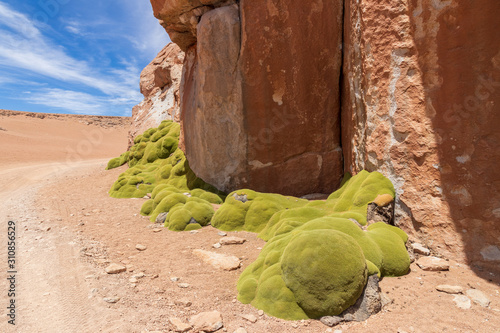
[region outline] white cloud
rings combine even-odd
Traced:
[[[25,100],[33,104],[37,104],[60,109],[69,110],[75,113],[90,114],[99,114],[103,113],[103,109],[106,106],[101,101],[94,96],[86,93],[72,91],[52,88],[44,89],[40,91],[29,93]]]
[[[35,23],[25,15],[12,9],[0,1],[0,65],[6,66],[11,69],[15,68],[27,71],[31,74],[41,75],[64,82],[82,85],[96,89],[115,100],[119,99],[125,104],[133,104],[138,102],[143,98],[138,90],[139,70],[131,65],[123,69],[99,70],[91,67],[89,63],[70,56],[65,49],[55,43],[38,29]],[[69,99],[66,103],[68,110],[83,112],[83,110],[97,112],[97,104],[93,104],[88,101],[78,104],[78,98],[92,96],[87,94],[79,95],[75,92],[72,94],[55,89],[45,93],[45,98],[41,94],[31,98],[31,102],[49,106],[60,107],[66,102],[61,101],[57,102],[59,106],[51,105],[57,103],[49,100],[57,94]],[[74,24],[69,26],[78,29],[78,25]]]
[[[131,18],[129,25],[134,27],[135,33],[130,38],[130,40],[137,49],[145,53],[152,60],[162,48],[170,42],[169,36],[154,16],[150,1],[125,0],[126,4],[134,14]]]
[[[120,98],[118,97],[111,99],[107,97],[98,97],[87,93],[55,88],[47,88],[35,91],[27,92],[24,100],[32,104],[42,105],[54,108],[70,111],[73,113],[82,114],[99,115],[113,110],[109,110],[110,105],[117,106],[118,111],[122,109],[119,107],[125,105],[130,102],[127,98]],[[119,111],[120,115],[126,115],[129,111],[124,109],[123,111]]]

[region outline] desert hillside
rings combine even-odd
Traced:
[[[127,148],[127,142],[123,140],[123,135],[129,130],[130,118],[123,117],[90,116],[80,115],[52,114],[23,112],[4,110],[0,110],[0,140],[4,153],[0,161],[0,166],[4,167],[8,165],[48,162],[73,162],[84,160],[111,157],[118,154]]]

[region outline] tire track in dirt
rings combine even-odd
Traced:
[[[16,221],[17,237],[17,260],[16,303],[17,307],[16,328],[2,320],[0,324],[0,332],[45,332],[49,333],[68,332],[101,332],[107,327],[115,327],[119,319],[119,315],[108,309],[93,298],[92,291],[85,277],[94,273],[94,268],[80,260],[79,251],[78,236],[63,228],[59,228],[56,220],[68,214],[68,207],[62,204],[58,205],[58,211],[50,212],[55,215],[53,220],[40,223],[34,200],[37,190],[68,173],[102,164],[104,160],[95,160],[69,164],[52,163],[26,166],[0,171],[0,180],[3,185],[0,191],[0,201],[2,205],[0,216],[4,231],[1,236],[7,235],[7,222],[11,220]],[[0,289],[2,293],[2,305],[8,305],[6,271],[3,269]],[[1,237],[0,246],[0,259],[6,263],[7,253],[7,237]]]

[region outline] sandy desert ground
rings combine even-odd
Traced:
[[[462,263],[450,262],[450,270],[446,272],[424,272],[412,263],[410,274],[399,278],[385,278],[381,283],[381,289],[393,302],[387,305],[382,312],[361,323],[346,323],[330,328],[314,320],[290,322],[259,314],[256,308],[236,302],[236,282],[243,269],[256,258],[264,242],[251,233],[229,233],[247,239],[247,243],[214,249],[212,245],[220,240],[217,229],[208,227],[195,234],[171,232],[157,227],[138,214],[144,199],[112,199],[106,193],[126,166],[105,172],[106,162],[126,150],[129,119],[18,113],[0,110],[0,145],[2,153],[0,161],[0,222],[0,293],[1,311],[0,332],[45,332],[49,333],[94,332],[174,332],[168,318],[177,317],[186,323],[192,315],[207,311],[216,310],[222,313],[224,326],[220,331],[232,333],[241,326],[249,333],[288,332],[500,332],[500,277],[489,271],[478,277]],[[7,258],[8,221],[16,223],[16,327],[8,324],[9,288]],[[472,303],[471,309],[459,309],[453,300],[455,296],[436,291],[435,287],[441,284],[458,285],[464,288],[482,290],[492,302],[488,308]],[[234,255],[242,259],[242,268],[230,272],[214,269],[192,255],[196,248]],[[128,266],[128,272],[110,276],[103,269],[110,263],[121,263]],[[253,324],[241,317],[249,313],[259,319]],[[147,245],[146,251],[137,251],[136,244]],[[178,283],[189,283],[189,288],[179,288]],[[142,277],[131,280],[138,273]],[[181,280],[172,282],[173,276]]]

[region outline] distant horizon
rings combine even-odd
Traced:
[[[53,115],[57,116],[59,115],[64,116],[68,115],[71,116],[92,117],[114,117],[127,118],[131,118],[131,115],[108,115],[92,114],[74,113],[58,112],[54,112],[32,111],[27,111],[19,110],[5,109],[0,107],[0,113],[3,112],[25,113],[28,114],[32,113],[41,114]]]
[[[127,117],[131,116],[133,106],[141,102],[143,98],[139,88],[140,73],[170,41],[167,34],[155,18],[149,1],[121,0],[104,1],[93,3],[90,10],[86,3],[64,0],[39,1],[30,0],[20,3],[14,0],[0,0],[0,109],[23,112],[115,116]]]

